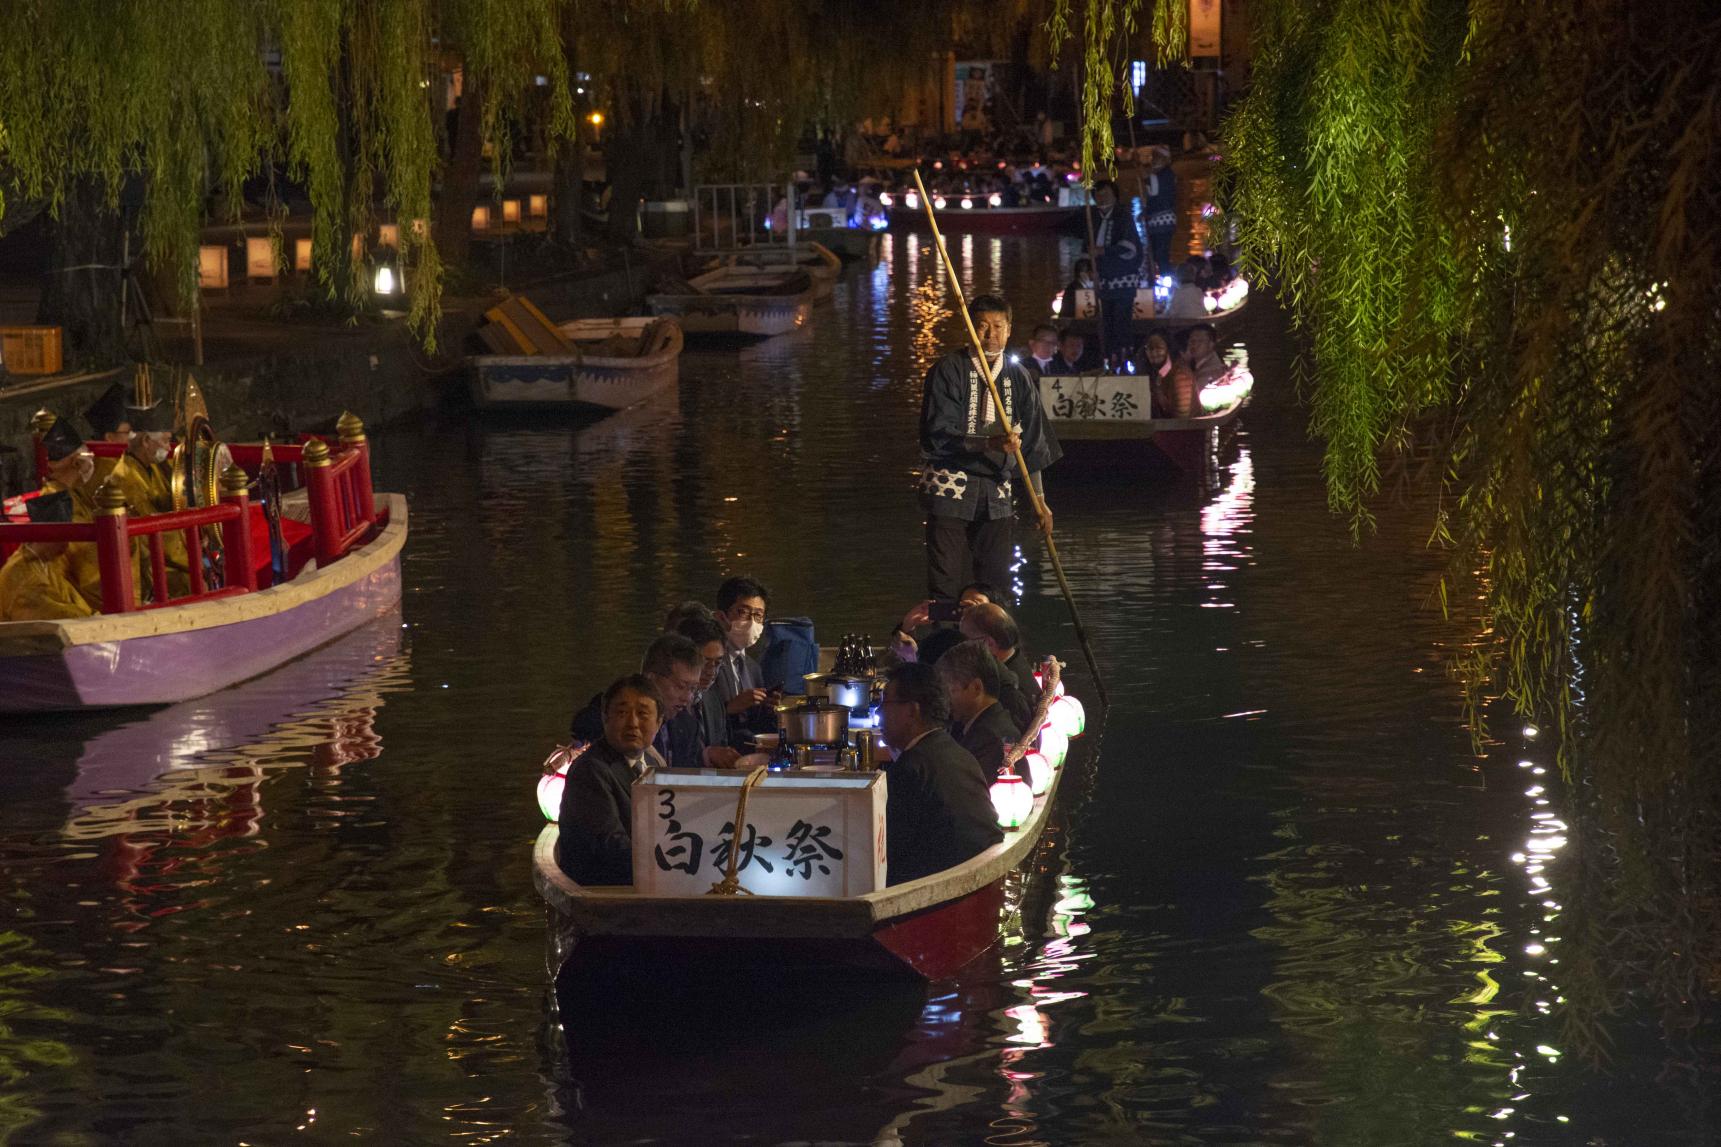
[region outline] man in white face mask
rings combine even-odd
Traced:
[[[765,701],[767,695],[762,686],[762,675],[758,662],[746,655],[746,650],[757,643],[762,634],[769,594],[763,585],[749,577],[732,577],[723,582],[719,589],[715,617],[725,632],[725,648],[714,686],[724,703],[726,713],[732,718]]]

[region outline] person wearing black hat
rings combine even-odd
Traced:
[[[85,417],[98,437],[107,443],[129,444],[132,436],[132,428],[126,402],[128,391],[124,384],[115,382],[85,412]],[[98,457],[95,461],[95,473],[92,488],[99,488],[111,475],[118,458]]]
[[[172,446],[171,411],[160,402],[147,406],[126,406],[126,419],[132,431],[127,451],[116,464],[109,481],[125,495],[127,513],[135,517],[173,512],[174,508],[169,469],[166,464]],[[170,595],[176,598],[189,592],[189,559],[184,534],[177,530],[160,534],[166,562]],[[140,568],[147,568],[145,541],[137,538],[133,547],[139,556]]]
[[[0,568],[0,621],[57,620],[92,616],[96,612],[73,581],[68,562],[68,543],[63,541],[37,541],[23,544]],[[72,496],[67,491],[52,491],[40,494],[26,503],[32,523],[70,523],[73,518]]]

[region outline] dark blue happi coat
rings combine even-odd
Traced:
[[[1004,432],[975,355],[959,350],[943,357],[930,369],[924,383],[920,427],[922,466],[918,489],[923,510],[932,515],[970,521],[1011,516],[1014,456],[986,449],[986,438]],[[996,379],[1005,408],[1003,417],[1020,428],[1025,460],[1032,478],[1061,456],[1061,450],[1049,426],[1034,383],[1025,367],[1006,358]]]

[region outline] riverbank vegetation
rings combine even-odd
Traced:
[[[1249,264],[1269,276],[1307,342],[1303,379],[1334,508],[1366,533],[1371,501],[1426,460],[1442,497],[1430,534],[1455,555],[1444,605],[1480,599],[1479,640],[1455,667],[1473,700],[1480,740],[1486,701],[1498,695],[1555,740],[1567,783],[1567,843],[1549,867],[1561,899],[1558,979],[1582,1047],[1605,1053],[1606,1015],[1647,1000],[1677,1043],[1696,1029],[1721,990],[1721,374],[1721,16],[1702,6],[1581,2],[1266,0],[1251,7],[1252,85],[1226,122],[1221,188]]]

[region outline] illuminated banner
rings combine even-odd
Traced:
[[[1057,422],[1144,422],[1151,418],[1149,379],[1144,376],[1053,376],[1043,377],[1039,383],[1043,405],[1050,418]]]
[[[1189,0],[1189,18],[1190,58],[1218,58],[1221,54],[1221,0]]]
[[[744,830],[736,833],[733,822],[744,772],[719,770],[653,770],[632,787],[633,862],[636,888],[645,895],[700,896],[725,877],[732,849],[739,849],[737,880],[749,891],[760,896],[851,897],[883,889],[886,879],[885,821],[886,781],[883,773],[771,774],[749,793]]]

